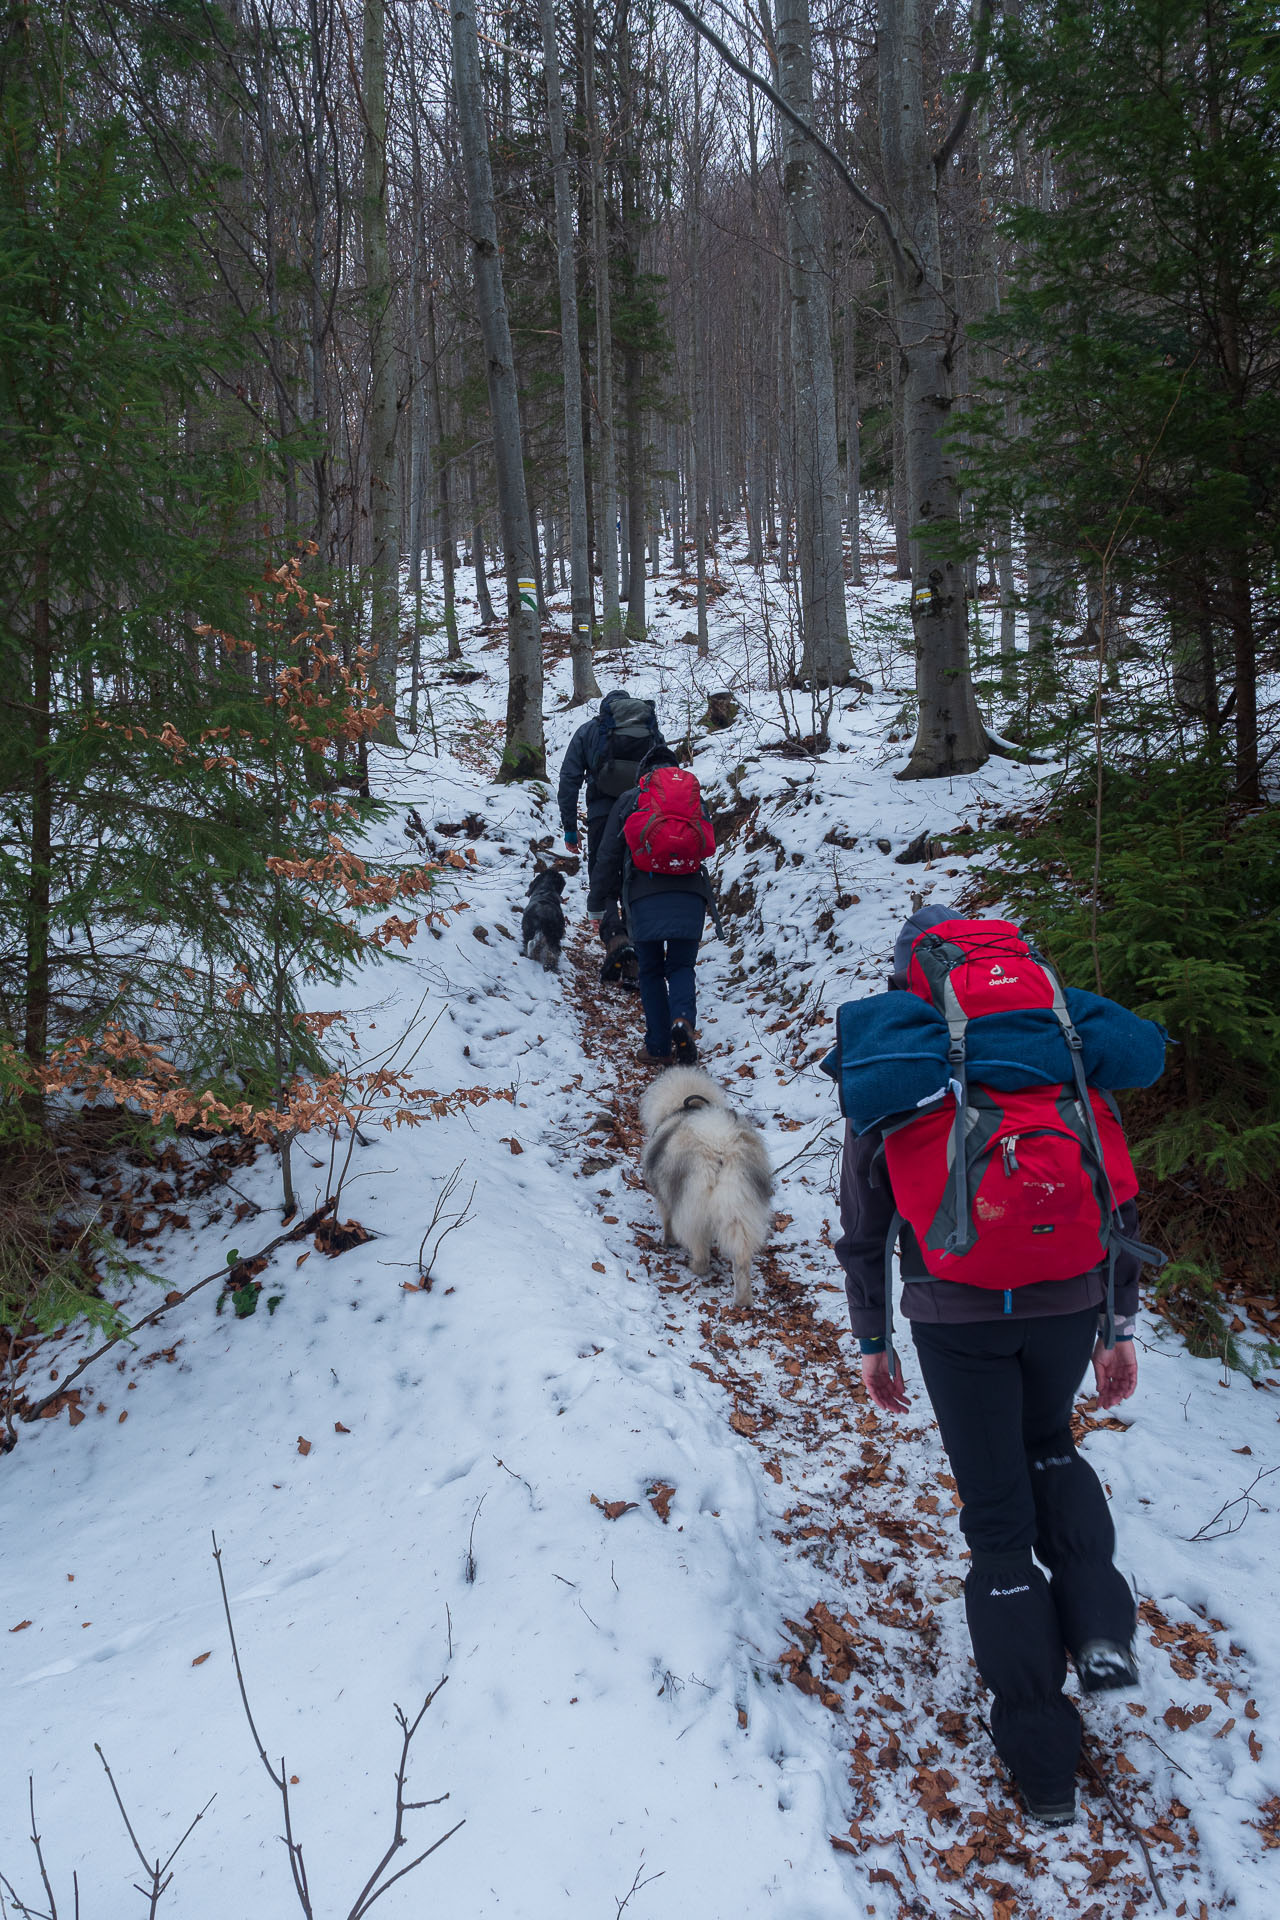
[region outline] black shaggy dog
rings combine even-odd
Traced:
[[[558,970],[566,925],[564,912],[559,900],[565,888],[565,875],[557,870],[549,870],[538,874],[531,884],[521,923],[524,955],[538,961],[546,971]]]

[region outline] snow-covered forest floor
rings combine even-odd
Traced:
[[[767,654],[784,657],[785,609],[726,542],[707,661],[688,644],[691,591],[663,576],[649,642],[599,662],[600,681],[654,697],[669,737],[694,733],[697,772],[729,831],[716,868],[729,942],[704,945],[698,983],[705,1062],[763,1128],[779,1178],[775,1230],[750,1312],[732,1311],[725,1272],[700,1282],[663,1250],[638,1172],[639,1006],[597,985],[581,874],[565,894],[576,927],[559,977],[519,958],[519,911],[537,856],[563,852],[553,791],[494,784],[506,687],[502,637],[463,626],[468,685],[430,665],[431,716],[411,751],[384,756],[373,784],[396,808],[380,835],[396,853],[467,851],[447,925],[419,933],[407,958],[350,979],[331,1039],[365,1065],[396,1044],[427,1087],[482,1090],[465,1110],[357,1146],[339,1210],[371,1236],[336,1257],[295,1241],[272,1256],[253,1317],[216,1314],[210,1288],[85,1375],[76,1411],[26,1427],[0,1470],[3,1741],[0,1870],[40,1910],[26,1778],[59,1911],[104,1920],[144,1910],[137,1864],[93,1743],[100,1743],[145,1851],[166,1855],[211,1796],[159,1908],[179,1920],[271,1920],[297,1910],[276,1797],[244,1721],[210,1549],[218,1535],[249,1697],[267,1755],[285,1763],[316,1916],[345,1916],[393,1833],[398,1702],[410,1716],[444,1676],[410,1753],[408,1799],[447,1801],[407,1815],[408,1861],[459,1820],[460,1830],[377,1905],[379,1914],[588,1920],[831,1920],[851,1914],[1109,1919],[1148,1911],[1271,1920],[1280,1834],[1280,1649],[1272,1626],[1280,1544],[1266,1473],[1278,1464],[1276,1380],[1224,1374],[1144,1316],[1139,1393],[1118,1418],[1082,1413],[1083,1445],[1106,1481],[1143,1618],[1141,1697],[1084,1706],[1092,1763],[1076,1828],[1051,1837],[1026,1829],[994,1761],[966,1644],[953,1491],[906,1345],[912,1414],[897,1424],[862,1399],[831,1238],[840,1130],[832,1085],[817,1069],[841,999],[878,989],[894,931],[921,897],[949,902],[967,883],[961,853],[897,862],[912,843],[979,825],[1030,799],[1037,773],[1002,761],[952,784],[901,784],[905,585],[885,577],[849,594],[858,667],[874,691],[839,696],[820,757],[784,755]],[[205,1193],[150,1257],[175,1290],[279,1233],[279,1173],[266,1154]],[[577,724],[562,640],[547,683],[548,743],[554,771]],[[306,1139],[296,1156],[303,1208],[323,1197],[330,1145]],[[455,1170],[438,1228],[471,1201],[419,1288],[419,1244]],[[702,730],[707,693],[727,688],[742,710],[725,731]],[[74,1336],[50,1351],[63,1377],[88,1345]],[[794,732],[815,731],[801,695]]]

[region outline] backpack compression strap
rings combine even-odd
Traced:
[[[1167,1263],[1167,1256],[1159,1250],[1125,1233],[1120,1225],[1119,1210],[1110,1182],[1103,1148],[1083,1066],[1083,1041],[1070,1016],[1061,982],[1054,968],[1040,956],[1035,954],[1052,986],[1053,996],[1052,1007],[1070,1054],[1078,1107],[1105,1186],[1109,1209],[1106,1233],[1107,1270],[1103,1335],[1104,1347],[1109,1350],[1115,1345],[1115,1269],[1118,1254],[1123,1251],[1159,1269]]]
[[[934,1003],[946,1021],[948,1032],[948,1059],[951,1070],[950,1086],[956,1101],[956,1114],[951,1138],[952,1182],[955,1205],[955,1224],[944,1245],[947,1254],[964,1255],[977,1239],[970,1218],[966,1146],[968,1103],[966,1051],[968,1018],[951,983],[951,970],[968,956],[957,944],[926,933],[914,953],[928,982]]]

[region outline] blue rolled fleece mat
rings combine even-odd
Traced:
[[[941,1012],[912,992],[893,991],[841,1004],[837,1017],[837,1042],[820,1064],[836,1083],[842,1112],[859,1135],[888,1118],[931,1103],[948,1090],[948,1029]],[[1003,1092],[1038,1084],[1064,1084],[1072,1082],[1070,1052],[1051,1008],[994,1013],[969,1022],[966,1039],[968,1079]],[[1089,1085],[1107,1090],[1149,1086],[1163,1073],[1167,1031],[1106,998],[1078,989],[1065,989],[1067,1008],[1083,1043],[1083,1065]]]

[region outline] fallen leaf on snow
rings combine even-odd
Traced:
[[[671,1501],[676,1490],[672,1484],[659,1481],[652,1484],[647,1490],[649,1503],[660,1519],[665,1525],[669,1519]]]
[[[29,1619],[25,1619],[13,1627],[8,1630],[12,1633],[16,1633],[30,1627],[33,1622]]]
[[[202,1666],[211,1656],[211,1650],[208,1650],[193,1658],[191,1664],[193,1668]]]
[[[608,1520],[615,1520],[627,1512],[635,1509],[639,1503],[620,1500],[601,1501],[593,1492],[590,1497],[590,1503],[600,1509]]]
[[[341,1422],[335,1422],[334,1431],[339,1434],[350,1434],[350,1429]]]
[[[299,1435],[297,1443],[297,1452],[304,1457],[308,1455],[312,1449],[312,1442]]]
[[[1212,1710],[1206,1702],[1193,1708],[1171,1705],[1162,1716],[1165,1722],[1171,1729],[1184,1731],[1207,1718]]]

